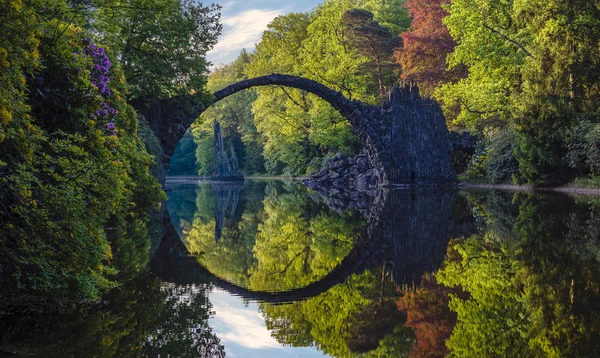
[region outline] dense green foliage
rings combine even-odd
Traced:
[[[156,179],[161,148],[157,139],[126,99],[146,95],[150,88],[160,90],[161,96],[200,91],[206,80],[206,66],[203,56],[214,43],[213,35],[220,30],[213,7],[175,1],[154,3],[141,1],[125,4],[115,1],[84,3],[59,0],[4,1],[0,6],[0,165],[0,262],[7,292],[15,290],[52,297],[56,302],[77,301],[98,298],[101,292],[118,284],[116,264],[132,274],[145,268],[150,248],[149,215],[158,208],[164,196]],[[142,25],[149,26],[143,32],[146,37],[138,40],[161,49],[163,63],[153,49],[139,46],[134,54],[128,51],[135,36],[125,31]],[[142,7],[153,11],[160,7],[161,16],[156,16],[154,24],[138,11]],[[115,259],[117,252],[129,251],[129,246],[140,248],[135,255]],[[162,50],[164,45],[178,53],[179,59]],[[173,80],[184,73],[190,74],[182,84]],[[188,48],[189,39],[194,39],[194,46]],[[164,72],[167,67],[175,72]]]
[[[581,157],[581,153],[572,153],[574,143],[594,140],[577,129],[582,121],[588,121],[590,129],[599,126],[598,108],[600,56],[598,50],[600,5],[599,1],[537,1],[452,0],[447,8],[448,16],[442,20],[457,45],[447,58],[448,68],[466,67],[469,76],[458,81],[439,85],[435,92],[435,97],[441,101],[448,116],[453,119],[452,124],[480,131],[489,138],[493,137],[498,129],[510,128],[517,134],[513,153],[518,163],[518,174],[513,179],[536,184],[564,182],[574,175],[592,174],[593,170],[588,160],[571,160],[575,157]],[[505,149],[504,144],[497,140],[491,143],[492,147],[496,144],[500,146],[492,151],[500,152]]]

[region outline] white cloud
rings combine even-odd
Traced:
[[[252,49],[259,40],[263,32],[274,18],[285,13],[285,9],[267,10],[252,9],[242,12],[233,16],[225,16],[221,19],[224,26],[224,31],[219,41],[212,51],[208,53],[208,59],[217,65],[234,59],[242,48]]]
[[[218,327],[227,327],[227,332],[216,332],[223,343],[231,342],[247,348],[254,349],[273,348],[284,349],[271,335],[269,331],[265,326],[263,317],[256,311],[252,310],[252,308],[248,309],[235,308],[228,304],[223,302],[217,301],[213,303],[213,308],[217,313],[213,320],[222,322],[216,322],[215,331],[218,331]]]

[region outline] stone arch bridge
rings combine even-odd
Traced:
[[[435,101],[421,98],[416,86],[395,87],[390,93],[388,101],[381,107],[374,106],[346,98],[341,93],[315,81],[300,77],[280,74],[273,74],[238,82],[214,93],[213,104],[240,91],[259,86],[281,86],[299,89],[318,96],[329,103],[347,119],[360,139],[368,156],[370,164],[375,170],[378,186],[385,186],[391,184],[435,184],[456,182],[456,176],[450,161],[451,146],[448,131],[441,110]],[[159,137],[164,151],[163,163],[166,167],[179,142],[189,127],[206,108],[201,108],[193,113],[186,113],[182,108],[169,108],[163,111],[157,110],[151,111],[150,116],[142,111],[150,121],[153,128]]]

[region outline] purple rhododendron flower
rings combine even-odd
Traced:
[[[104,48],[92,44],[87,47],[88,51],[92,55],[94,64],[91,73],[91,84],[94,85],[102,96],[107,97],[111,95],[111,91],[107,83],[111,81],[109,76],[111,64]],[[102,102],[102,109],[95,111],[95,115],[99,117],[105,117],[109,115],[116,115],[119,113],[115,109],[110,107],[106,102]],[[109,124],[109,130],[114,129],[114,123],[110,122],[113,124]]]

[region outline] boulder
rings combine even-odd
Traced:
[[[359,174],[356,178],[354,182],[354,187],[359,190],[362,191],[364,191],[368,189],[369,183],[369,179],[366,175],[362,174]]]

